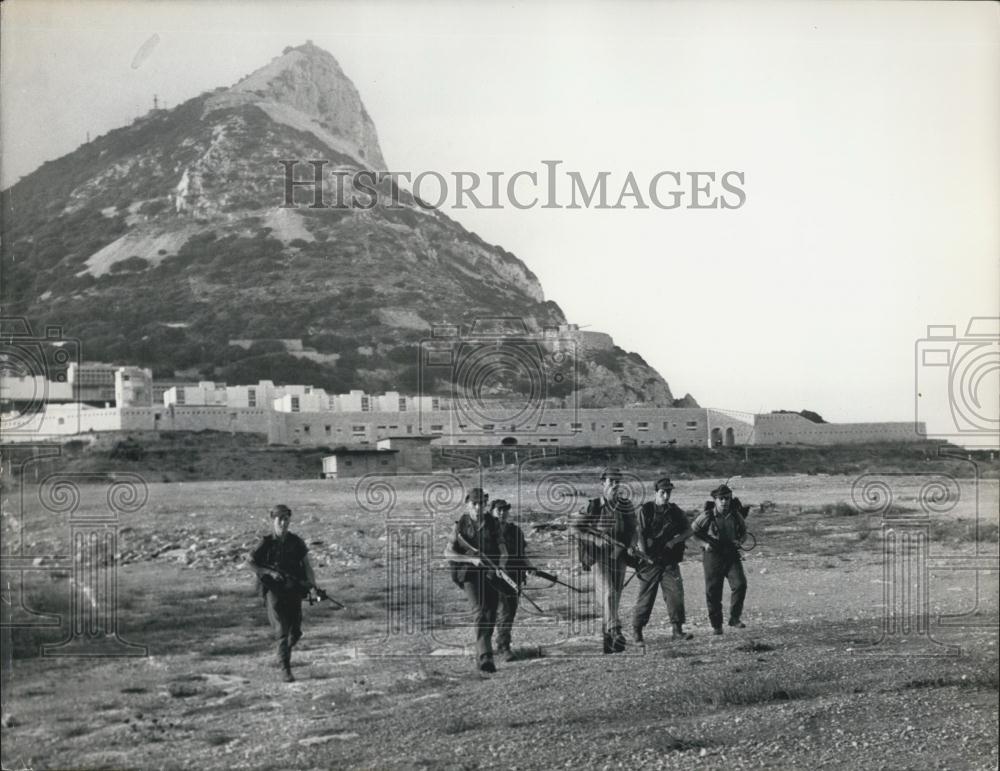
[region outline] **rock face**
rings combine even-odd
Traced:
[[[196,372],[205,378],[243,384],[265,378],[284,383],[309,383],[331,390],[447,391],[447,378],[425,383],[419,366],[421,345],[436,324],[456,324],[466,333],[484,318],[513,317],[549,352],[571,347],[580,365],[550,396],[562,398],[576,387],[584,405],[673,404],[668,383],[639,356],[618,349],[608,335],[569,325],[558,305],[546,300],[537,278],[519,258],[483,240],[437,210],[424,208],[407,191],[380,184],[372,208],[312,208],[313,191],[295,189],[296,207],[286,207],[284,159],[301,159],[295,178],[313,179],[308,159],[325,159],[329,170],[382,170],[385,166],[376,131],[355,88],[331,55],[309,43],[286,52],[232,87],[201,95],[168,111],[158,109],[43,166],[2,194],[2,298],[8,315],[24,315],[39,325],[63,324],[66,334],[81,340],[85,359],[152,366],[157,377]],[[290,355],[276,340],[298,339],[317,355],[309,359]],[[521,386],[501,379],[491,383],[498,396]],[[232,339],[258,341],[250,346],[230,346]]]

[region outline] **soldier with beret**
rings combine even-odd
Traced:
[[[581,568],[595,571],[597,599],[600,603],[603,626],[603,653],[616,653],[625,651],[627,642],[621,630],[619,609],[626,565],[627,551],[634,541],[636,529],[636,519],[633,505],[621,489],[622,473],[618,468],[607,468],[601,475],[602,495],[589,501],[587,507],[571,518],[570,524],[577,536]]]
[[[722,600],[724,580],[729,582],[731,595],[729,617],[729,626],[742,629],[746,626],[741,620],[747,589],[747,583],[739,547],[746,534],[745,515],[747,511],[725,483],[711,491],[713,500],[706,502],[704,510],[696,519],[693,525],[695,539],[702,545],[707,607],[714,635],[723,634],[723,621]]]
[[[519,585],[517,590],[502,581],[499,585],[499,605],[497,621],[496,652],[504,662],[512,660],[511,639],[511,632],[518,606],[520,588],[524,583],[527,575],[532,569],[526,557],[526,539],[520,527],[509,520],[510,504],[502,499],[495,499],[491,505],[491,514],[498,520],[504,554],[500,562],[501,568]]]
[[[463,589],[473,611],[476,639],[477,662],[479,670],[489,673],[496,672],[492,644],[492,638],[497,621],[497,615],[500,598],[498,585],[500,581],[495,572],[487,563],[498,565],[503,555],[500,522],[487,510],[488,496],[481,488],[472,488],[466,498],[466,510],[455,524],[449,546],[450,553],[463,558],[451,560],[451,573],[453,581]]]
[[[308,558],[308,548],[303,539],[288,530],[292,511],[286,506],[280,503],[270,510],[272,533],[265,535],[249,557],[248,565],[256,574],[277,644],[278,664],[287,683],[295,680],[291,670],[291,651],[302,635],[302,601],[304,597],[316,598],[315,577]]]
[[[674,486],[669,478],[661,478],[655,484],[654,500],[642,504],[638,514],[636,551],[637,561],[636,572],[639,584],[638,597],[633,612],[633,631],[636,642],[643,642],[643,629],[648,623],[659,588],[666,604],[672,628],[671,639],[691,639],[691,635],[682,631],[685,620],[684,588],[679,564],[683,559],[686,540],[694,534],[686,515],[679,507],[669,501]]]

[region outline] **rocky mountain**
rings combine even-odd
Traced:
[[[675,403],[668,385],[639,355],[620,350],[609,336],[569,325],[557,304],[546,300],[537,278],[519,258],[477,236],[437,210],[428,209],[387,179],[370,192],[371,207],[312,208],[312,190],[295,189],[296,207],[284,207],[285,169],[279,161],[297,158],[296,177],[312,178],[308,159],[326,159],[324,172],[386,169],[375,128],[356,89],[331,55],[309,43],[291,49],[231,87],[200,95],[170,110],[156,110],[43,166],[2,193],[2,297],[5,314],[24,316],[39,326],[57,323],[82,342],[84,359],[151,366],[157,377],[198,377],[241,384],[266,377],[277,382],[310,383],[337,391],[349,389],[446,392],[455,386],[446,374],[421,371],[420,347],[438,323],[455,324],[467,335],[479,318],[516,317],[523,325],[521,336],[537,341],[542,358],[572,351],[572,376],[549,381],[544,395],[561,399],[576,387],[582,404]],[[493,397],[525,392],[525,373],[501,366],[484,383],[470,384]]]

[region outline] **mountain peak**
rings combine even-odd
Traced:
[[[230,88],[210,98],[206,106],[206,112],[247,103],[256,104],[274,121],[311,133],[334,151],[354,158],[363,167],[379,170],[386,169],[374,124],[367,112],[357,90],[332,54],[308,41],[300,46],[285,48],[282,54],[242,79]]]

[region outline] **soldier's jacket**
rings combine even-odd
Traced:
[[[251,554],[251,558],[254,564],[280,571],[300,581],[306,581],[306,576],[303,562],[309,550],[302,538],[288,531],[283,541],[272,534],[265,535]],[[308,592],[299,586],[294,587],[269,576],[258,576],[258,588],[262,594],[268,591],[294,593],[303,596]]]
[[[746,533],[746,526],[744,516],[742,512],[746,511],[739,499],[734,497],[731,502],[728,512],[724,516],[713,501],[707,501],[704,510],[695,520],[692,526],[696,535],[708,535],[717,540],[725,547],[736,548],[743,539]]]
[[[686,531],[690,525],[686,515],[677,505],[670,503],[663,509],[658,509],[654,502],[650,501],[643,504],[638,513],[638,541],[646,555],[659,564],[676,564],[683,560],[686,545],[683,541],[670,547],[666,546],[667,542]]]
[[[481,554],[498,565],[503,554],[499,519],[485,512],[480,520],[464,513],[456,523],[452,533],[451,547],[454,551],[463,554],[468,552],[467,548],[459,542],[456,536],[459,535],[472,546],[479,550]],[[463,562],[451,562],[451,576],[454,583],[461,584],[467,580],[470,572],[477,571],[482,572],[490,569]]]
[[[526,579],[525,572],[531,567],[526,555],[527,549],[525,537],[520,527],[515,524],[509,522],[500,524],[501,538],[505,552],[499,562],[500,567],[506,571],[518,584],[524,583]]]
[[[630,500],[617,500],[613,503],[606,502],[603,498],[590,499],[587,507],[572,518],[571,524],[578,529],[588,528],[604,534],[620,546],[613,546],[607,543],[594,543],[578,538],[578,553],[581,566],[588,570],[596,561],[622,558],[625,549],[633,545],[636,534],[636,517],[633,505]]]

